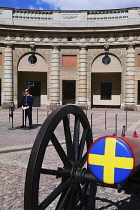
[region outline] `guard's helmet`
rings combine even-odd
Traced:
[[[29,92],[29,89],[25,89],[25,92]]]

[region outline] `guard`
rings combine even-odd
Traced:
[[[22,104],[23,114],[23,118],[22,127],[26,127],[26,120],[28,115],[29,123],[29,129],[33,128],[32,127],[32,109],[33,99],[32,95],[28,94],[30,93],[29,90],[30,89],[25,89],[25,94],[22,98]],[[24,123],[24,112],[25,114],[25,126]]]

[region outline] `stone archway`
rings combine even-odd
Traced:
[[[40,55],[36,53],[29,53],[24,55],[23,55],[19,61],[18,68],[18,107],[22,106],[21,105],[21,100],[24,90],[24,89],[28,88],[29,84],[40,84],[40,89],[41,90],[35,92],[39,92],[41,93],[38,95],[36,95],[34,90],[34,93],[35,95],[33,95],[34,99],[34,103],[35,102],[33,106],[42,106],[47,104],[47,76],[48,66],[44,58]],[[29,88],[31,88],[30,86]]]
[[[0,107],[1,105],[1,78],[0,80]]]
[[[91,82],[91,99],[92,107],[97,106],[105,106],[103,107],[110,106],[115,106],[119,107],[121,104],[121,78],[122,68],[121,64],[119,60],[115,55],[111,54],[107,53],[109,54],[102,54],[97,56],[94,60],[92,65]]]

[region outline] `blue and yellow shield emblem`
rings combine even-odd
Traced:
[[[92,174],[99,180],[107,184],[115,184],[119,183],[123,181],[132,173],[134,166],[134,156],[132,151],[128,144],[121,139],[122,138],[111,136],[105,136],[107,137],[102,137],[96,140],[91,146],[88,152],[87,160],[88,164],[88,166]]]

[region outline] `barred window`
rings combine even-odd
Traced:
[[[35,64],[37,61],[37,57],[34,55],[30,55],[32,56],[29,56],[28,60],[30,64]]]
[[[107,65],[111,62],[111,58],[107,55],[105,56],[104,56],[102,60],[103,64]]]
[[[112,83],[101,83],[101,100],[111,100],[112,88]]]

